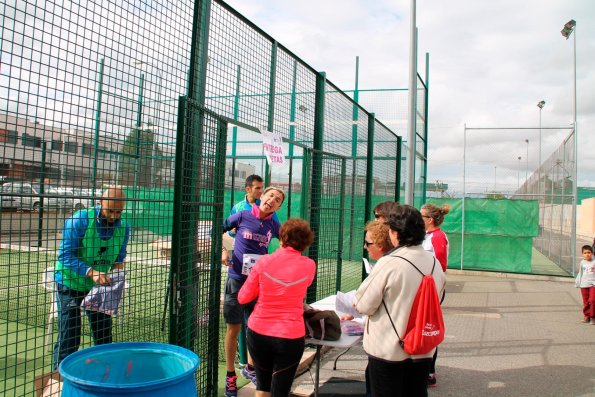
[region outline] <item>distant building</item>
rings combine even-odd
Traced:
[[[62,129],[49,126],[23,118],[4,114],[0,114],[0,145],[2,152],[0,159],[0,175],[17,180],[39,180],[42,176],[53,183],[57,183],[61,181],[71,184],[90,178],[94,163],[96,163],[98,181],[107,178],[111,175],[115,175],[116,159],[121,147],[120,141],[103,136],[99,136],[99,144],[96,152],[97,160],[94,161],[95,151],[93,134],[75,129]],[[45,143],[45,162],[42,147]]]
[[[249,176],[256,173],[256,169],[255,165],[243,163],[236,161],[234,171],[232,161],[226,161],[225,182],[225,186],[227,189],[231,189],[233,179],[233,185],[235,185],[235,188],[240,190],[244,188],[245,179]]]
[[[139,147],[139,156],[126,152],[126,141],[132,131],[127,129],[117,136],[107,136],[103,133],[96,137],[92,130],[64,129],[50,126],[21,117],[17,117],[0,113],[0,177],[10,180],[39,181],[43,178],[46,183],[67,186],[91,187],[94,178],[97,187],[108,184],[132,185],[134,180],[140,186],[168,186],[173,184],[173,166],[174,150],[172,146],[156,144],[152,146],[143,140]],[[154,133],[151,126],[141,126],[142,133],[152,138]],[[136,151],[129,148],[128,152]]]

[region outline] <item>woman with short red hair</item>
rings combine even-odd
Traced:
[[[255,308],[248,320],[247,343],[250,354],[253,359],[257,377],[256,396],[289,396],[294,377],[304,349],[305,326],[303,319],[303,304],[306,293],[314,278],[316,265],[312,259],[302,256],[302,252],[309,247],[314,238],[314,234],[305,220],[290,217],[281,227],[279,234],[280,248],[272,254],[263,256],[256,262],[238,295],[239,304],[244,304],[258,298]]]

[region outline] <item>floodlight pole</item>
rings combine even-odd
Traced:
[[[416,18],[416,0],[411,0],[410,38],[409,69],[408,108],[408,123],[407,146],[407,176],[405,188],[405,204],[414,205],[415,168],[416,136],[416,114],[417,92],[417,41]]]
[[[519,193],[520,187],[520,177],[521,161],[522,157],[520,156],[518,156],[518,160],[517,175],[517,193]]]
[[[539,183],[538,185],[540,193],[541,191],[541,173],[542,151],[542,110],[545,104],[545,100],[541,100],[537,105],[539,109],[539,139],[538,166]]]
[[[542,110],[545,104],[545,100],[541,100],[537,105],[539,109],[539,142],[538,165],[538,195],[539,193],[538,200],[538,204],[539,212],[543,214],[544,210],[541,204],[545,200],[543,200],[545,192],[542,191],[542,170],[541,172],[542,164]],[[543,225],[543,220],[541,216],[538,217],[538,222],[541,222],[541,225]]]
[[[460,270],[463,270],[464,266],[464,259],[465,227],[465,216],[466,208],[465,204],[466,204],[465,200],[466,196],[466,144],[467,128],[465,122],[464,127],[464,131],[463,142],[464,146],[463,151],[463,194],[462,199],[461,232],[461,257]]]
[[[528,178],[529,158],[529,139],[525,139],[526,147],[526,166],[525,185],[525,193],[528,193],[528,188],[529,186],[528,182]]]
[[[574,117],[573,121],[574,133],[574,164],[573,175],[574,179],[573,188],[573,213],[571,229],[571,256],[572,274],[574,277],[575,269],[574,263],[576,258],[576,236],[578,195],[578,191],[577,187],[578,183],[578,151],[577,118],[577,93],[576,84],[577,80],[576,73],[576,21],[572,19],[563,26],[561,33],[567,40],[573,32],[574,33],[573,38],[573,108]]]

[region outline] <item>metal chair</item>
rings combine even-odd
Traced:
[[[45,345],[46,351],[52,351],[53,320],[58,317],[58,310],[56,298],[56,291],[54,277],[54,267],[47,267],[43,273],[42,278],[42,282],[43,288],[47,290],[51,294],[50,305],[50,310],[48,315],[46,335],[45,338]]]

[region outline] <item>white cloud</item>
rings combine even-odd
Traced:
[[[464,124],[475,127],[539,127],[538,101],[545,100],[546,105],[541,114],[543,126],[569,126],[573,120],[573,38],[566,40],[559,33],[566,20],[577,20],[577,87],[579,150],[579,180],[585,185],[595,185],[595,156],[590,148],[595,147],[595,105],[595,2],[556,0],[546,2],[534,0],[516,1],[429,0],[417,3],[417,23],[419,31],[418,64],[420,75],[425,76],[425,52],[430,53],[429,157],[428,180],[455,178],[462,160]],[[363,0],[283,1],[262,0],[249,2],[229,0],[228,3],[318,70],[325,70],[329,79],[343,89],[354,89],[355,57],[360,55],[360,88],[407,88],[408,77],[410,1],[401,0],[368,2]],[[473,147],[473,153],[485,163],[486,169],[501,168],[518,169],[518,156],[526,157],[525,139],[530,139],[529,164],[532,170],[537,167],[539,129],[505,132],[496,130],[482,132],[482,144]],[[554,151],[567,135],[568,131],[542,131],[542,160]],[[516,184],[517,174],[511,170],[506,181]],[[493,179],[493,171],[489,171],[485,179]]]

